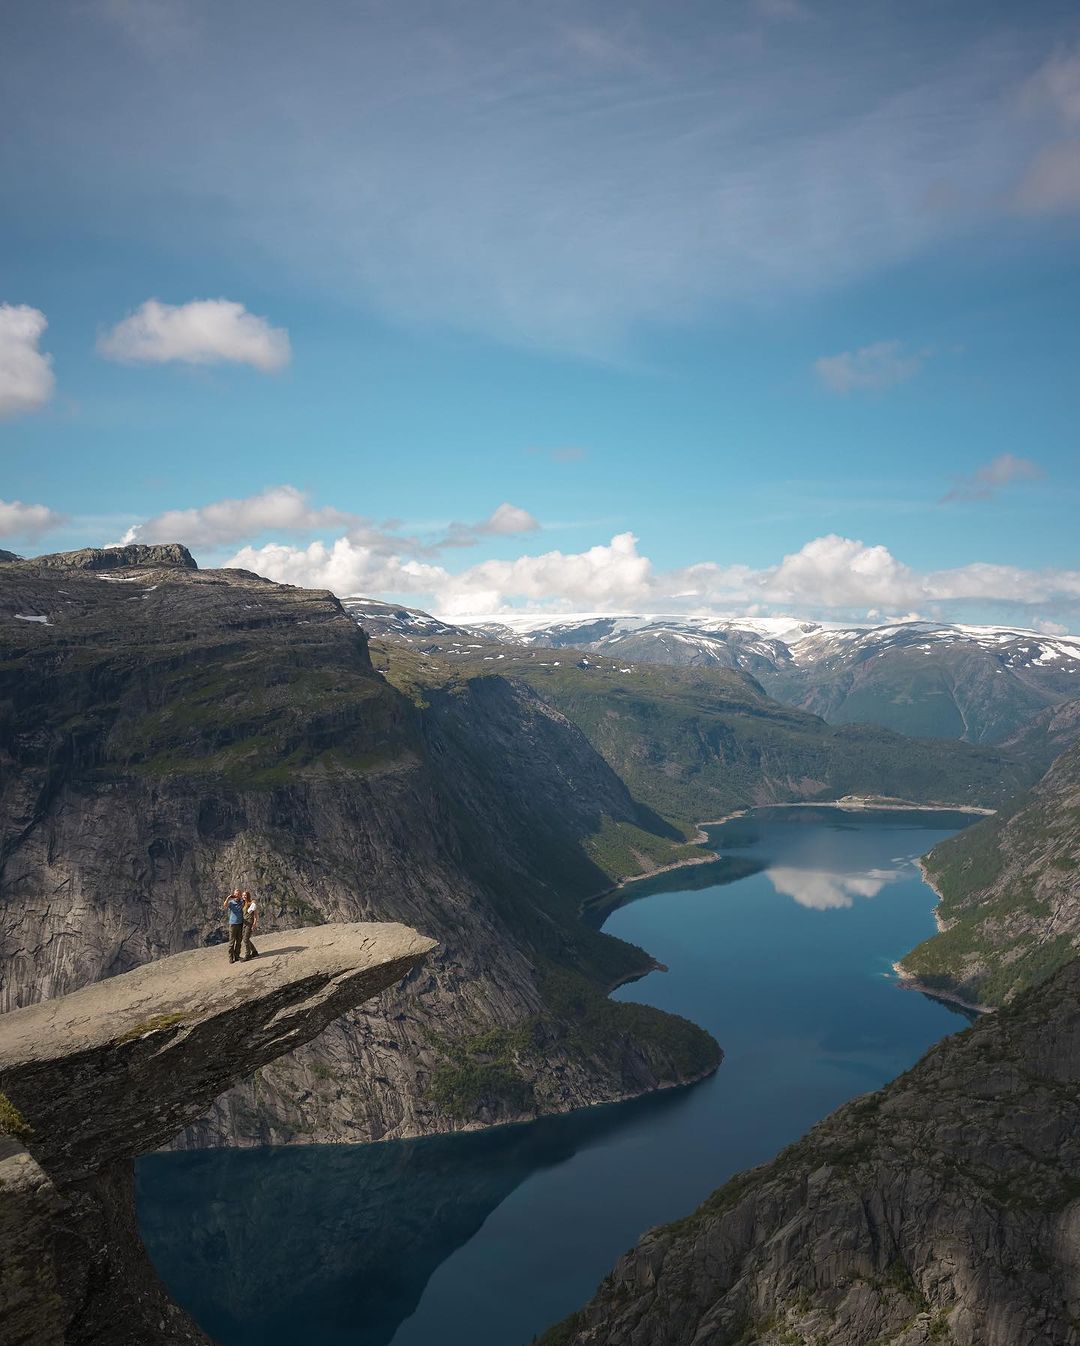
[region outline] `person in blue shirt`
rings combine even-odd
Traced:
[[[235,889],[223,900],[223,909],[228,912],[229,952],[229,963],[234,963],[240,960],[242,940],[244,931],[245,905],[242,893],[239,889]]]

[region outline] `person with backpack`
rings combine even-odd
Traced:
[[[252,935],[257,927],[258,921],[258,912],[257,905],[250,891],[245,890],[241,893],[244,914],[243,923],[243,962],[260,955],[252,943]]]
[[[235,889],[223,900],[223,908],[228,914],[228,930],[229,960],[230,964],[239,961],[241,956],[241,944],[244,932],[244,898],[241,890]]]

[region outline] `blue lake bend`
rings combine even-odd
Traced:
[[[959,1011],[896,986],[890,964],[933,930],[933,898],[913,860],[973,819],[966,813],[913,811],[864,812],[798,807],[764,809],[707,829],[722,859],[629,885],[603,928],[642,946],[670,968],[614,993],[682,1014],[710,1029],[726,1051],[718,1074],[686,1090],[485,1132],[366,1146],[306,1146],[146,1156],[136,1165],[139,1223],[155,1265],[173,1294],[222,1346],[520,1346],[589,1298],[599,1280],[646,1228],[687,1213],[733,1173],[767,1159],[847,1098],[879,1086],[909,1067],[935,1040],[965,1025]]]

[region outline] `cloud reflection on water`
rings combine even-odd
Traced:
[[[899,869],[872,869],[856,874],[781,866],[768,867],[765,872],[777,893],[791,897],[800,905],[813,910],[827,910],[853,907],[855,897],[873,898],[884,886],[897,880],[902,875]]]

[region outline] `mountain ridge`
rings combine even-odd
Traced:
[[[602,654],[626,666],[644,663],[689,668],[731,668],[750,674],[775,699],[818,714],[833,724],[867,722],[915,737],[960,738],[969,742],[995,744],[1015,735],[1027,721],[1049,707],[1080,696],[1080,636],[1049,634],[1021,628],[916,620],[870,624],[822,622],[787,617],[733,618],[598,613],[562,615],[510,614],[445,621],[417,610],[353,596],[342,603],[376,635],[448,642],[495,641],[507,646]]]

